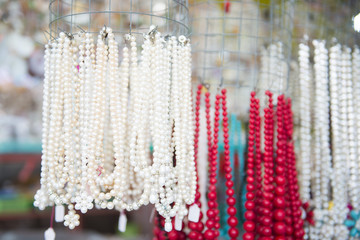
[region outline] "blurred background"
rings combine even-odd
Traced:
[[[291,77],[297,70],[296,58],[297,46],[306,33],[310,39],[321,38],[331,41],[335,36],[340,42],[351,45],[359,39],[353,30],[352,18],[359,10],[357,1],[321,0],[293,1],[251,0],[241,1],[197,1],[193,0],[189,2],[190,11],[189,28],[193,34],[194,64],[194,83],[201,81],[211,83],[215,86],[222,80],[231,93],[230,98],[231,109],[241,120],[246,121],[249,93],[255,85],[260,73],[260,56],[261,49],[281,39],[285,46],[284,62],[286,66],[288,86],[297,80]],[[50,208],[41,213],[32,206],[34,192],[39,188],[41,141],[41,116],[44,43],[49,39],[49,0],[0,0],[0,240],[31,239],[42,239],[44,230],[49,227],[51,212]],[[66,230],[61,224],[55,224],[57,239],[151,239],[152,224],[150,220],[152,207],[150,206],[128,215],[127,232],[120,234],[117,229],[118,212],[94,210],[82,217],[80,227],[73,231]],[[273,6],[284,7],[284,11],[275,18],[270,14]],[[204,41],[210,31],[218,34],[220,38],[208,40],[207,44],[212,47],[206,47]],[[215,22],[207,30],[201,21],[205,19],[204,15]],[[225,25],[215,21],[225,15],[234,21],[228,21]],[[121,20],[122,16],[112,16],[114,25],[118,21],[126,25],[127,20]],[[99,9],[109,1],[94,1]],[[143,26],[150,25],[143,18]],[[106,22],[100,17],[97,22]],[[123,0],[122,4],[129,1]]]

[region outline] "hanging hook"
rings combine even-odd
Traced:
[[[128,43],[131,39],[131,35],[132,37],[131,33],[126,34],[124,35],[124,39],[125,43]]]
[[[153,35],[157,32],[158,26],[156,25],[151,25],[148,32],[148,35]]]
[[[217,88],[218,93],[222,88],[223,86],[224,79],[222,76],[220,79],[220,82]]]
[[[105,41],[105,40],[108,36],[107,27],[104,23],[104,26],[101,32],[100,33],[102,36],[102,40]]]
[[[69,39],[72,40],[74,39],[74,35],[72,33],[68,32],[64,32]]]
[[[150,38],[150,39],[152,42],[153,44],[155,40],[155,35],[157,32],[158,26],[155,25],[151,25],[149,30],[147,34]]]

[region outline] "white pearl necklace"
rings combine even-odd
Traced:
[[[300,195],[303,203],[311,204],[311,153],[312,149],[311,138],[311,129],[312,125],[311,118],[311,84],[311,79],[310,60],[309,62],[310,54],[310,49],[308,45],[300,42],[299,47],[299,68],[300,100],[300,131],[299,135],[300,139],[300,152],[299,157],[300,165],[299,177]],[[309,224],[304,226],[306,235],[305,239],[309,239]]]
[[[354,117],[356,129],[356,134],[357,138],[355,139],[356,147],[357,152],[356,152],[358,159],[360,156],[360,69],[360,51],[359,49],[356,45],[353,50],[352,57],[352,86],[353,90],[354,106],[354,112],[352,112],[356,115]],[[358,181],[360,181],[359,176],[358,177]],[[360,191],[359,189],[356,191]]]
[[[343,148],[343,153],[347,160],[349,169],[348,187],[349,191],[349,200],[355,211],[358,211],[360,206],[359,205],[358,197],[360,193],[358,184],[359,182],[359,165],[356,154],[355,130],[354,111],[353,96],[352,92],[351,53],[351,49],[345,46],[342,53],[341,70],[341,75],[342,79],[341,83],[343,84],[342,89],[344,103],[341,110],[344,111],[343,126],[346,130],[344,131],[344,138],[347,137],[347,143],[346,148]],[[347,134],[345,135],[345,131],[347,131]]]
[[[315,126],[315,160],[314,158],[315,166],[314,193],[315,211],[314,211],[316,223],[315,228],[310,228],[310,239],[317,239],[321,236],[322,239],[330,239],[332,235],[327,225],[329,217],[328,211],[329,203],[329,189],[331,170],[331,158],[329,146],[330,139],[329,132],[329,103],[328,78],[328,61],[327,50],[325,47],[325,41],[314,40],[315,52],[314,61],[315,59],[315,107],[314,111],[315,121],[314,128]]]
[[[301,169],[300,182],[300,194],[303,202],[309,202],[310,198],[311,166],[311,160],[310,162],[311,154],[311,97],[310,93],[311,85],[311,75],[309,59],[310,55],[310,50],[308,44],[301,43],[299,46],[299,61],[300,73],[299,77],[300,87],[300,148],[300,163]]]
[[[61,33],[58,39],[46,47],[45,62],[43,124],[43,154],[41,180],[41,187],[35,196],[34,205],[43,210],[46,206],[68,204],[68,212],[64,218],[64,225],[72,229],[79,225],[79,216],[75,210],[85,213],[94,207],[131,211],[151,202],[165,219],[165,231],[171,231],[171,217],[177,216],[181,220],[187,213],[187,205],[194,203],[196,187],[196,179],[194,157],[194,124],[191,91],[191,50],[189,41],[185,36],[165,38],[153,29],[145,37],[139,65],[135,36],[125,36],[130,46],[130,53],[126,45],[123,49],[123,58],[119,68],[118,63],[118,48],[112,29],[104,27],[98,36],[96,48],[89,33],[82,33],[75,37],[69,34]],[[151,138],[153,145],[153,159],[151,162],[149,148]],[[175,156],[176,164],[172,161]]]
[[[344,146],[341,137],[340,111],[339,104],[340,104],[339,97],[340,84],[339,67],[339,61],[341,54],[341,46],[338,44],[330,48],[330,77],[331,115],[331,125],[332,145],[333,167],[334,173],[332,179],[332,194],[333,208],[331,209],[332,217],[335,226],[335,236],[338,236],[338,239],[345,239],[348,235],[348,230],[343,224],[347,216],[348,211],[347,202],[346,169],[346,165],[344,156],[342,153]]]

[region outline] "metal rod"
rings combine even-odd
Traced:
[[[70,9],[71,13],[71,20],[70,29],[70,33],[72,33],[73,21],[73,4],[74,4],[73,0],[71,0],[71,5]]]
[[[88,30],[88,32],[91,31],[91,14],[89,14]],[[87,11],[91,12],[92,11],[91,8],[91,0],[89,0],[88,4],[89,10]]]
[[[94,14],[103,13],[105,14],[109,12],[110,11],[95,11],[91,12],[75,13],[74,12],[73,16],[77,16],[89,14]],[[162,19],[166,19],[166,17],[160,16],[155,16],[148,13],[136,12],[132,12],[132,14],[136,15],[142,15],[149,16]],[[181,22],[173,19],[168,19],[168,20],[177,24],[181,26],[185,29],[186,29],[186,32],[190,32],[188,31],[190,30],[188,26]],[[59,21],[59,20],[64,19],[70,16],[71,15],[63,15],[52,21],[50,24],[52,24]],[[111,11],[113,15],[114,14],[128,14],[131,12],[127,11]]]
[[[243,16],[243,10],[244,8],[243,3],[239,3],[241,4],[240,10],[239,21],[239,36],[237,36],[238,42],[238,47],[237,51],[240,52],[241,50],[241,34],[243,30],[242,26]],[[239,87],[240,85],[240,68],[241,56],[238,56],[237,67],[238,67],[237,72],[237,83],[236,87]]]

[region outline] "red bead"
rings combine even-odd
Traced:
[[[247,191],[250,192],[251,192],[255,190],[255,185],[250,183],[248,183],[246,187]]]
[[[254,183],[255,180],[254,177],[250,176],[247,177],[247,182],[250,183]]]
[[[236,202],[236,199],[233,197],[229,197],[227,200],[227,204],[230,206],[234,206]],[[248,207],[252,207],[250,206],[251,204],[254,208],[254,202],[252,201],[247,201],[248,205]],[[246,203],[245,204],[246,206]]]
[[[295,237],[298,238],[302,239],[305,234],[304,230],[302,229],[295,231],[294,234]]]
[[[284,208],[285,206],[285,201],[283,197],[275,197],[274,202],[275,207],[280,208]]]
[[[196,228],[198,232],[202,232],[204,228],[204,224],[202,222],[198,222],[197,224],[197,228]]]
[[[275,180],[277,185],[284,185],[286,180],[285,179],[283,176],[277,176]]]
[[[276,240],[285,240],[287,239],[283,236],[277,236],[273,239]]]
[[[208,198],[211,200],[215,200],[217,197],[216,192],[209,192],[208,194]]]
[[[288,225],[286,225],[286,235],[292,235],[293,231],[292,227]]]
[[[225,168],[224,166],[224,171],[227,173],[231,173],[232,169],[230,166],[226,166]]]
[[[213,230],[207,229],[209,230],[206,230],[204,234],[204,238],[207,240],[211,240],[215,238],[215,234]]]
[[[246,232],[248,233],[244,233],[243,236],[243,238],[241,239],[246,240],[254,240],[255,238],[254,234],[250,233]]]
[[[262,210],[262,214],[266,216],[271,216],[272,215],[272,211],[271,210],[267,208],[263,208]]]
[[[262,224],[265,226],[270,226],[272,222],[271,218],[267,216],[264,216],[262,219]]]
[[[228,180],[231,180],[232,179],[232,175],[230,173],[226,173],[228,174],[225,174],[225,178]]]
[[[255,223],[252,221],[245,221],[243,225],[245,231],[250,232],[256,231],[255,230]]]
[[[237,210],[236,209],[235,207],[228,207],[227,212],[230,216],[232,216],[236,215]]]
[[[208,219],[209,218],[214,218],[216,215],[215,211],[211,209],[210,208],[207,212]]]
[[[285,234],[286,228],[285,223],[281,222],[276,222],[274,225],[274,232],[279,235],[281,235]]]
[[[277,221],[281,221],[284,220],[285,216],[285,211],[281,209],[276,209],[274,212],[274,217]]]
[[[208,207],[211,208],[215,208],[217,204],[216,203],[215,201],[208,201]]]
[[[295,217],[300,218],[300,217],[302,214],[301,210],[299,209],[298,209],[294,212],[293,213],[294,218]]]
[[[236,227],[238,223],[238,219],[236,217],[232,216],[233,217],[229,217],[228,221],[227,219],[227,223],[228,223],[230,227]]]
[[[245,219],[248,220],[255,220],[256,216],[254,212],[255,211],[246,211],[245,214]]]
[[[263,195],[264,198],[268,200],[272,200],[274,198],[274,194],[270,192],[264,192]]]
[[[262,227],[261,230],[260,229],[262,235],[265,236],[271,236],[272,232],[271,227],[270,227],[264,226],[266,227]]]
[[[194,222],[189,221],[188,223],[188,227],[193,230],[196,230],[197,226],[197,224],[198,223]]]
[[[209,187],[209,191],[212,192],[216,192],[216,186],[214,185],[210,185]]]
[[[209,184],[216,184],[217,182],[216,178],[210,178],[209,182],[211,183]]]
[[[232,238],[237,238],[238,234],[239,234],[239,230],[236,228],[230,228],[228,231],[229,236]]]
[[[216,230],[217,229],[220,229],[220,223],[216,222],[214,226]]]
[[[255,194],[252,192],[247,192],[246,194],[246,198],[249,200],[253,200],[255,198]]]
[[[269,208],[271,207],[272,203],[272,202],[266,199],[263,199],[262,204],[264,207]]]
[[[229,197],[230,196],[234,195],[234,191],[231,187],[230,189],[227,189],[226,193]]]
[[[177,238],[177,234],[176,230],[172,230],[172,231],[168,233],[168,236],[169,240],[175,240],[179,238]]]
[[[214,227],[215,221],[214,221],[210,219],[209,218],[206,222],[207,229],[208,228],[210,229]]]
[[[281,186],[277,186],[275,189],[275,191],[276,195],[281,196],[283,196],[285,193],[285,188]]]

